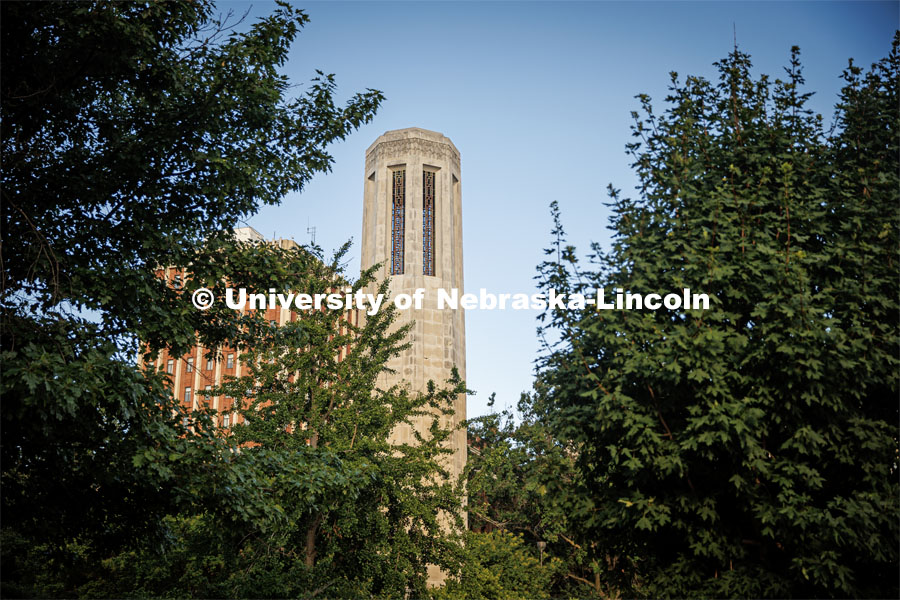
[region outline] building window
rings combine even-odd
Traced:
[[[189,373],[193,372],[194,360],[193,358],[189,358],[188,360],[187,358],[187,363],[186,372]]]
[[[226,368],[229,369],[233,369],[234,367],[234,357],[233,353],[229,353],[227,356],[227,361]]]
[[[435,173],[431,171],[423,171],[423,274],[429,276],[434,276],[435,244]]]
[[[229,414],[225,414],[223,418],[223,426],[227,429],[230,425],[230,416]]]
[[[167,362],[166,373],[169,374],[173,374],[174,370],[174,360],[170,358]]]
[[[182,275],[178,274],[174,276],[174,278],[173,285],[174,289],[181,289],[182,287]]]
[[[185,389],[184,396],[184,400],[183,398],[184,403],[190,403],[191,401],[191,387],[186,387]]]
[[[211,397],[211,393],[208,391],[210,391],[212,386],[210,385],[206,385],[205,388],[206,391],[205,398],[208,401]]]
[[[209,358],[207,358],[206,363],[206,370],[213,370],[214,364],[214,363],[213,359]]]
[[[405,225],[405,169],[393,170],[392,213],[391,275],[404,274],[404,247]]]
[[[276,327],[277,325],[277,320],[272,319],[269,323],[270,323],[270,327]]]

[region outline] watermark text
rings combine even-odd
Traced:
[[[688,288],[666,294],[627,292],[621,288],[614,288],[611,295],[607,297],[605,288],[597,288],[594,294],[560,294],[553,290],[535,293],[493,293],[483,288],[477,293],[461,293],[457,288],[432,290],[434,298],[429,298],[424,288],[418,288],[412,294],[404,293],[397,294],[390,300],[398,310],[433,308],[444,310],[582,310],[592,307],[598,310],[709,310],[710,298],[706,293],[694,293]],[[289,310],[358,310],[374,316],[388,301],[384,294],[373,294],[349,288],[345,290],[311,294],[290,292],[278,292],[276,288],[271,288],[265,293],[250,293],[244,288],[227,288],[224,299],[226,307],[236,310],[261,310],[281,308]],[[208,310],[215,302],[214,292],[206,288],[199,288],[192,294],[192,302],[199,310]]]

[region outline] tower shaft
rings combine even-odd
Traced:
[[[465,320],[463,310],[437,309],[437,289],[455,289],[463,292],[461,185],[460,155],[453,143],[442,134],[417,128],[388,131],[376,140],[366,151],[364,205],[361,261],[363,270],[380,263],[379,280],[391,277],[390,292],[392,299],[402,293],[411,295],[418,289],[425,289],[425,298],[421,309],[398,310],[397,327],[413,322],[409,348],[389,364],[396,373],[384,376],[385,386],[406,381],[414,392],[424,392],[429,379],[442,386],[455,366],[465,379]],[[453,455],[449,467],[452,478],[461,473],[466,463],[466,432],[461,430],[454,432],[452,440]],[[466,418],[466,398],[462,393],[454,405],[455,413],[451,424],[455,425]],[[397,443],[411,443],[414,439],[409,426],[400,426],[392,435]],[[428,429],[428,419],[423,419],[414,425],[423,433]]]

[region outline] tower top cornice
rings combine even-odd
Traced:
[[[458,158],[460,154],[458,149],[449,138],[438,132],[428,130],[416,127],[407,128],[387,131],[376,139],[369,147],[366,152],[367,156],[371,154],[377,146],[387,143],[398,142],[406,140],[426,140],[431,142],[445,145],[452,149],[452,153]]]

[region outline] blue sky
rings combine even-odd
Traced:
[[[829,121],[841,82],[839,76],[850,57],[864,67],[886,55],[900,18],[897,2],[728,2],[581,2],[575,3],[297,2],[312,18],[295,43],[285,72],[301,87],[319,70],[336,74],[342,101],[362,88],[379,88],[387,98],[373,122],[330,149],[335,159],[332,173],[317,176],[301,194],[287,196],[280,206],[266,207],[248,223],[264,234],[308,242],[307,226],[316,227],[316,241],[328,251],[351,238],[360,241],[365,150],[383,131],[414,126],[439,131],[451,138],[461,152],[465,286],[470,293],[484,287],[496,293],[531,292],[536,268],[550,239],[549,202],[558,201],[570,240],[584,253],[590,241],[608,241],[605,187],[610,183],[632,196],[635,182],[624,147],[630,139],[631,111],[638,108],[635,94],[648,93],[661,113],[670,71],[715,78],[714,63],[733,48],[735,30],[739,47],[752,56],[755,73],[781,77],[793,44],[800,47],[808,91],[816,91],[810,106]],[[487,413],[487,396],[496,391],[498,408],[515,405],[521,392],[530,389],[537,352],[536,311],[467,311],[467,385],[478,393],[468,401],[469,417]],[[250,18],[270,12],[272,3],[221,2],[219,7],[241,13],[251,6]],[[355,245],[349,272],[359,273],[358,249]]]

